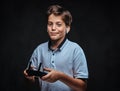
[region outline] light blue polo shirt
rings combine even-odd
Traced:
[[[74,78],[78,78],[87,79],[88,77],[88,71],[86,58],[84,53],[82,49],[78,44],[67,39],[66,39],[62,45],[56,50],[54,50],[54,51],[49,48],[49,42],[46,42],[39,45],[34,51],[31,57],[30,61],[32,61],[32,66],[35,66],[33,67],[38,68],[39,64],[42,63],[42,66],[41,71],[42,69],[42,68],[46,67],[50,68],[63,72],[68,75]],[[46,82],[39,79],[41,88],[41,91],[74,91],[65,84],[60,81],[57,81],[53,83]]]

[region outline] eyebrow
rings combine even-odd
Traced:
[[[61,21],[57,21],[55,23],[64,23]],[[48,21],[48,23],[53,23],[52,21]]]

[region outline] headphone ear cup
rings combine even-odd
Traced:
[[[68,30],[66,30],[66,33],[68,33]]]

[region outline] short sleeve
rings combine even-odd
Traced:
[[[35,68],[36,69],[38,69],[40,63],[41,55],[40,51],[40,47],[37,47],[33,52],[31,57],[30,58],[29,62],[31,62],[31,66]]]
[[[79,78],[86,79],[88,78],[88,70],[86,58],[82,48],[79,46],[77,46],[74,51],[74,58],[73,65],[74,63],[73,68],[73,73],[75,78]]]

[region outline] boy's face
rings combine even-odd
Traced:
[[[60,40],[64,39],[64,38],[66,34],[67,29],[70,29],[68,28],[70,27],[66,27],[65,23],[62,19],[62,16],[56,16],[53,14],[51,14],[48,18],[47,30],[50,38],[52,41]],[[69,31],[70,30],[68,30],[68,31]]]

